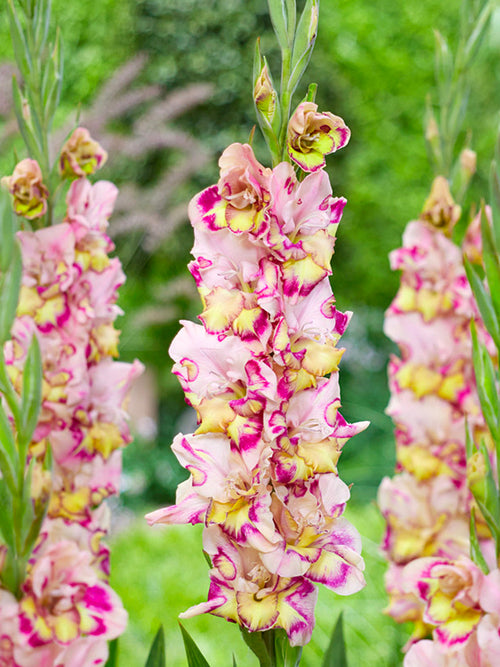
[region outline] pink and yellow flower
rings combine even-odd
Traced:
[[[66,541],[51,545],[42,553],[37,555],[37,559],[31,567],[23,587],[23,596],[20,601],[20,621],[21,633],[26,636],[28,645],[34,648],[50,643],[69,645],[79,637],[90,636],[106,639],[113,639],[123,632],[126,624],[127,616],[118,597],[107,584],[100,581],[95,570],[90,563],[90,553],[79,550],[75,543]]]
[[[30,220],[38,218],[44,215],[47,209],[48,190],[43,183],[43,178],[41,170],[37,162],[34,160],[27,158],[17,164],[11,176],[2,178],[2,183],[9,191],[13,198],[13,206],[16,214],[24,217]]]
[[[92,139],[88,130],[82,127],[78,127],[73,132],[62,148],[59,160],[59,172],[62,177],[71,179],[83,177],[91,175],[98,169],[103,166],[107,159],[107,152],[102,148],[98,142]]]
[[[343,119],[328,112],[318,112],[316,104],[312,102],[301,102],[291,117],[288,125],[287,148],[290,158],[306,172],[316,172],[325,166],[325,156],[345,146],[350,138],[350,131]]]

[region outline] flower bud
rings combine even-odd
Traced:
[[[487,470],[483,455],[481,452],[477,451],[467,460],[467,481],[470,489],[475,498],[479,501],[484,501],[485,497],[485,482]]]
[[[257,109],[271,124],[276,112],[276,108],[277,94],[272,84],[269,74],[267,64],[264,64],[260,74],[255,82],[254,91],[254,101]]]
[[[105,163],[107,159],[107,153],[100,145],[100,144],[92,139],[88,130],[82,127],[77,127],[62,148],[59,160],[59,171],[62,177],[72,179],[91,175]]]
[[[439,138],[439,130],[436,119],[435,119],[434,115],[430,115],[428,118],[425,130],[425,137],[428,142],[432,144],[435,140]]]
[[[455,203],[449,189],[448,180],[442,176],[437,176],[432,185],[431,192],[423,207],[420,217],[421,220],[442,231],[445,235],[450,236],[453,228],[459,219],[461,214],[461,207]]]
[[[46,213],[47,205],[48,191],[42,181],[42,173],[38,163],[34,160],[27,158],[17,164],[11,176],[2,178],[2,183],[9,191],[13,198],[13,207],[16,214],[31,220],[42,216]]]
[[[477,165],[477,157],[476,152],[468,148],[464,148],[460,154],[459,161],[460,159],[460,166],[464,173],[469,179],[475,174]]]
[[[317,105],[312,102],[303,102],[297,107],[288,124],[287,148],[290,158],[306,172],[314,172],[325,166],[325,155],[340,149],[348,143],[350,136],[350,131],[343,119],[328,112],[322,113],[317,112]]]

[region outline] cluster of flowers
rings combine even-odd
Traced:
[[[489,437],[481,412],[475,385],[470,328],[471,318],[475,321],[479,337],[493,353],[494,347],[481,319],[463,267],[462,251],[448,238],[461,213],[451,196],[446,179],[437,176],[420,218],[408,224],[403,237],[403,247],[391,253],[391,268],[402,270],[400,289],[386,314],[385,332],[399,347],[401,357],[392,357],[389,367],[390,402],[387,411],[395,423],[397,466],[395,478],[384,478],[380,487],[378,501],[387,526],[382,548],[390,562],[386,583],[390,599],[388,613],[398,622],[413,621],[414,629],[410,644],[434,631],[435,643],[423,641],[407,655],[405,664],[460,664],[449,656],[454,646],[468,646],[471,607],[477,625],[480,596],[476,586],[473,604],[461,589],[470,583],[463,571],[478,574],[477,569],[469,559],[469,519],[474,500],[468,486],[472,476],[481,472],[467,467],[465,440],[467,421],[476,442]],[[469,226],[463,249],[471,261],[481,261],[480,219],[478,215]],[[491,537],[479,511],[475,507],[478,534],[484,552],[495,568]],[[436,652],[436,662],[426,657],[428,651]],[[487,613],[491,606],[486,602],[482,607]]]
[[[109,553],[102,539],[108,531],[108,509],[101,501],[118,492],[121,466],[121,447],[131,441],[124,404],[131,381],[141,372],[141,363],[128,364],[115,361],[119,333],[112,324],[120,311],[116,304],[117,290],[124,280],[119,259],[107,256],[114,246],[105,232],[117,193],[116,186],[104,180],[91,184],[87,177],[105,160],[105,154],[84,128],[77,128],[61,153],[60,174],[73,179],[67,195],[65,222],[34,231],[18,232],[23,262],[22,288],[12,336],[4,351],[8,371],[16,391],[21,392],[24,363],[31,338],[37,336],[41,351],[43,371],[41,412],[30,447],[32,474],[31,492],[33,499],[48,498],[48,511],[31,558],[19,601],[6,591],[0,589],[0,665],[19,666],[100,665],[107,660],[107,641],[124,632],[127,616],[118,597],[108,585]],[[6,183],[14,198],[14,209],[30,220],[46,213],[46,191],[37,162],[23,159]],[[52,459],[52,472],[44,468],[48,448]]]
[[[323,170],[325,154],[343,146],[349,140],[349,130],[338,116],[318,113],[315,103],[301,104],[289,123],[288,154],[308,173],[300,182],[290,162],[282,162],[271,170],[258,163],[249,144],[231,144],[220,157],[220,181],[194,197],[188,208],[196,239],[189,269],[196,281],[204,308],[200,325],[185,321],[169,350],[188,403],[196,409],[199,425],[194,434],[176,436],[172,450],[191,476],[178,487],[176,505],[148,514],[149,523],[205,523],[203,546],[212,563],[208,601],[191,608],[181,616],[209,612],[235,622],[252,632],[284,627],[293,646],[308,643],[313,627],[318,582],[343,595],[354,593],[364,585],[360,538],[356,530],[342,517],[350,488],[338,477],[337,462],[346,440],[366,427],[366,423],[348,424],[339,413],[338,365],[344,351],[336,346],[348,323],[350,314],[337,311],[329,280],[330,262],[345,199],[333,197],[327,174]]]

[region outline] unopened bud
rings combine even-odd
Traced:
[[[485,495],[485,482],[487,471],[486,465],[482,452],[476,451],[467,461],[467,480],[469,488],[476,499],[480,501],[484,501]]]
[[[13,207],[16,214],[31,220],[42,216],[46,213],[47,205],[48,191],[42,181],[42,173],[38,163],[34,160],[27,158],[17,164],[11,176],[2,178],[2,183],[9,191],[13,198]]]
[[[309,42],[314,44],[317,34],[318,25],[319,17],[319,4],[314,4],[311,8],[311,14],[309,28]]]
[[[271,123],[274,117],[276,110],[276,106],[277,94],[272,84],[269,74],[267,64],[264,64],[260,74],[256,81],[254,88],[254,102],[259,112]]]
[[[464,148],[460,154],[460,166],[463,171],[469,180],[475,174],[477,165],[477,157],[475,152],[468,148]]]
[[[450,191],[447,179],[442,176],[437,176],[432,185],[431,192],[423,207],[420,218],[434,227],[440,230],[449,237],[453,228],[460,218],[461,214],[461,207],[454,201]]]
[[[31,118],[31,112],[29,104],[27,100],[23,98],[22,105],[22,115],[25,121],[29,122]]]
[[[425,137],[428,142],[432,144],[439,136],[439,129],[435,118],[433,114],[428,117],[425,133]]]

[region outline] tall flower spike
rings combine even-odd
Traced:
[[[238,623],[245,632],[272,634],[252,638],[269,657],[269,664],[276,665],[275,630],[285,630],[291,646],[286,655],[298,665],[301,647],[311,639],[318,582],[341,595],[351,595],[364,586],[360,536],[343,515],[351,491],[338,475],[337,464],[346,440],[366,428],[367,422],[348,424],[340,413],[339,366],[344,350],[337,346],[352,314],[337,311],[330,283],[332,258],[337,230],[347,200],[333,195],[325,167],[325,155],[347,144],[350,133],[342,119],[329,113],[318,113],[315,103],[302,103],[289,121],[291,99],[310,56],[317,30],[318,0],[307,2],[295,29],[295,2],[270,1],[271,19],[282,51],[283,65],[280,92],[274,90],[269,70],[258,43],[254,65],[254,98],[258,119],[273,159],[272,169],[256,160],[251,144],[232,143],[219,157],[220,181],[193,197],[188,209],[194,232],[193,260],[189,265],[202,301],[201,326],[185,321],[169,350],[187,402],[196,410],[198,426],[194,434],[176,435],[172,449],[190,477],[178,487],[175,504],[147,515],[149,524],[204,523],[203,546],[212,563],[208,600],[186,611],[185,616],[208,612]],[[298,178],[286,152],[306,171]]]
[[[22,393],[25,364],[31,339],[36,336],[40,346],[42,366],[42,406],[29,447],[32,470],[31,494],[35,503],[50,495],[46,515],[28,567],[28,575],[23,584],[15,621],[16,632],[9,633],[15,663],[23,667],[38,659],[39,664],[103,664],[107,656],[107,641],[122,633],[126,624],[126,614],[119,599],[106,583],[109,577],[109,552],[103,540],[109,530],[109,518],[102,503],[105,498],[118,493],[121,468],[121,449],[131,440],[124,405],[131,382],[143,369],[138,361],[131,364],[114,361],[118,334],[112,323],[121,311],[116,305],[117,289],[125,281],[119,260],[108,256],[113,247],[106,230],[117,192],[113,184],[106,182],[92,184],[84,178],[71,184],[68,194],[66,221],[34,232],[22,231],[18,233],[23,263],[21,293],[11,339],[5,345],[4,354],[7,372],[17,393]],[[51,472],[44,464],[49,444],[53,462]]]
[[[344,443],[368,424],[347,424],[340,414],[338,367],[343,350],[336,347],[350,316],[337,311],[328,278],[335,237],[345,200],[333,197],[326,173],[319,171],[298,182],[290,165],[283,162],[270,171],[257,162],[250,145],[233,144],[221,155],[219,185],[208,188],[195,197],[189,207],[195,238],[191,268],[205,308],[200,317],[203,327],[186,321],[169,350],[187,401],[196,409],[199,427],[193,435],[177,435],[172,449],[191,477],[178,487],[176,505],[148,514],[149,523],[205,523],[204,550],[212,557],[209,600],[186,613],[210,612],[235,621],[251,632],[284,627],[293,646],[309,642],[314,622],[315,584],[322,583],[343,596],[354,593],[364,585],[360,537],[342,516],[350,489],[339,479],[336,466]]]
[[[459,215],[459,208],[452,199],[445,179],[439,176],[435,181],[420,218],[408,224],[403,236],[403,247],[391,253],[391,268],[401,270],[401,286],[386,314],[384,331],[400,348],[400,357],[393,357],[388,366],[391,397],[387,411],[395,423],[397,474],[392,480],[384,479],[379,489],[379,506],[386,520],[386,530],[383,547],[391,565],[386,580],[390,601],[388,613],[401,623],[410,619],[415,623],[413,641],[422,637],[422,628],[429,627],[431,618],[415,591],[405,584],[406,573],[430,556],[451,559],[469,556],[469,514],[474,502],[468,488],[465,435],[466,420],[474,433],[486,436],[486,428],[481,412],[474,379],[470,319],[474,321],[480,337],[492,350],[492,342],[481,320],[473,295],[466,278],[460,249],[448,238]],[[479,256],[477,220],[472,220],[464,247],[470,255]],[[479,537],[485,551],[489,551],[489,534],[481,514],[477,512]]]

